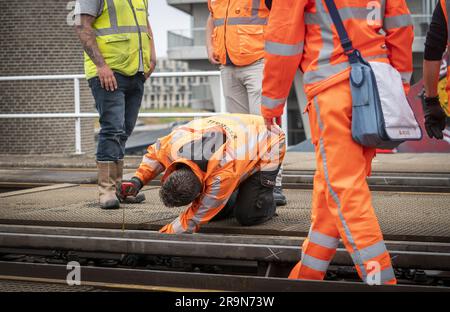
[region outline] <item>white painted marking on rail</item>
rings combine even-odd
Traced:
[[[279,251],[275,253],[270,247],[267,247],[268,249],[271,253],[272,254],[268,256],[264,259],[269,259],[273,257],[277,259],[278,260],[280,260],[278,256],[277,255],[282,253],[282,251]]]

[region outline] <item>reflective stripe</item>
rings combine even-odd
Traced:
[[[304,45],[303,41],[296,44],[286,44],[269,41],[265,41],[265,51],[271,54],[283,56],[293,56],[297,55],[302,54]]]
[[[236,160],[240,160],[253,159],[253,158],[259,156],[255,154],[255,147],[257,146],[258,142],[258,135],[250,132],[245,143],[240,146],[237,146],[237,148],[235,151]],[[252,154],[249,153],[252,152]]]
[[[411,15],[409,14],[403,14],[405,15],[401,15],[389,17],[385,17],[383,23],[383,28],[386,29],[392,29],[404,27],[411,26],[413,25],[413,21]]]
[[[384,15],[386,11],[386,1],[388,0],[381,0],[381,13],[384,20]]]
[[[216,27],[223,26],[225,23],[225,19],[223,18],[219,18],[217,19],[213,19],[214,26]]]
[[[373,12],[373,8],[355,7],[347,7],[339,9],[339,13],[340,13],[342,19],[345,20],[352,19],[365,20],[369,19],[369,15]],[[379,21],[381,22],[381,17]]]
[[[367,275],[362,259],[352,235],[347,223],[342,213],[341,203],[339,198],[332,187],[329,177],[327,161],[323,138],[321,135],[319,142],[320,147],[320,151],[322,158],[322,163],[324,171],[325,178],[329,191],[337,206],[338,210],[338,215],[343,226],[348,241],[352,247],[353,251],[355,266],[359,266],[364,282],[366,279]],[[314,97],[314,103],[317,115],[319,126],[320,131],[324,130],[323,129],[323,124],[320,115],[320,110],[317,97]]]
[[[305,84],[309,84],[319,82],[324,80],[345,70],[350,67],[348,62],[342,62],[344,63],[335,64],[331,64],[319,66],[318,70],[313,71],[309,71],[305,72],[304,77],[304,82]]]
[[[321,65],[317,70],[305,72],[303,79],[305,84],[309,84],[319,82],[324,80],[345,70],[349,68],[350,64],[347,62],[341,62],[343,63]],[[366,56],[365,60],[369,61],[371,60],[387,58],[387,54],[380,54],[382,55]]]
[[[186,136],[188,136],[192,139],[194,139],[194,134],[185,130],[181,129],[176,129],[178,130],[175,130],[171,137],[170,144],[174,144],[180,139]],[[159,143],[159,140],[158,141]]]
[[[412,72],[400,72],[401,77],[403,82],[406,83],[410,83],[412,76]]]
[[[325,8],[322,1],[316,1],[317,13],[319,17],[320,27],[320,31],[322,42],[322,46],[319,51],[318,62],[318,67],[330,64],[330,60],[334,49],[333,32],[331,26],[333,23],[331,18],[329,14]]]
[[[221,187],[221,178],[222,177],[218,176],[214,178],[214,182],[212,183],[211,188],[209,194],[204,194],[201,202],[199,207],[197,211],[194,215],[191,220],[188,221],[188,229],[193,231],[195,228],[210,209],[215,208],[225,203],[228,199],[221,200],[217,200],[216,197],[218,197]]]
[[[268,20],[266,19],[268,18],[261,18],[257,16],[254,16],[250,17],[231,17],[227,19],[227,25],[266,25]],[[225,25],[225,19],[223,18],[213,19],[214,26],[217,27]]]
[[[286,98],[278,99],[274,99],[264,96],[262,96],[261,102],[262,100],[262,105],[270,109],[272,109],[286,102]]]
[[[109,17],[110,21],[111,28],[115,30],[117,30],[118,26],[117,14],[114,2],[114,0],[107,0],[108,10]]]
[[[178,217],[171,223],[172,227],[172,228],[175,234],[180,234],[185,232],[184,228],[182,226],[180,219],[180,217]]]
[[[326,272],[329,266],[330,261],[327,261],[315,258],[306,254],[302,254],[301,263],[301,264],[317,271],[324,272]]]
[[[250,17],[231,17],[227,18],[227,25],[266,25],[268,20],[266,19],[268,18],[262,18],[258,17],[258,15],[260,8],[261,0],[252,0],[252,8],[251,12],[252,12]],[[213,20],[214,26],[217,27],[225,25],[225,18],[218,18]]]
[[[336,249],[339,243],[339,239],[334,237],[329,236],[315,231],[311,231],[308,237],[310,242],[331,249]]]
[[[261,0],[253,0],[252,3],[252,16],[258,16],[259,11],[261,2]]]
[[[381,284],[385,284],[385,283],[390,281],[397,277],[395,277],[395,275],[394,271],[392,267],[393,266],[389,266],[389,267],[385,269],[380,272],[380,280]]]
[[[96,34],[96,36],[103,36],[115,34],[136,33],[140,32],[139,31],[143,33],[147,33],[147,28],[144,26],[138,26],[140,27],[134,26],[119,26],[115,28],[111,28],[97,29],[95,30]]]
[[[149,158],[144,155],[142,160],[142,164],[143,163],[147,165],[152,169],[157,172],[162,172],[164,169],[161,163],[160,162]]]
[[[373,12],[373,8],[355,7],[346,7],[338,9],[340,15],[342,20],[345,21],[351,19],[365,20],[369,18],[369,15]],[[324,10],[322,10],[323,7],[321,3],[316,2],[317,8],[318,13],[305,13],[305,25],[311,25],[328,26],[332,24],[332,21],[328,24],[324,23],[323,14],[324,13],[329,16],[329,14]],[[380,22],[383,20],[384,11],[381,11]]]
[[[384,241],[380,241],[380,242],[374,244],[358,251],[364,263],[371,260],[381,255],[387,251]],[[352,255],[351,253],[351,257],[354,258],[354,252]]]

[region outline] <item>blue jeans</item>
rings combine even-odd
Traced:
[[[137,118],[143,95],[145,78],[141,72],[134,76],[128,77],[115,72],[115,75],[118,86],[117,90],[111,92],[102,88],[98,77],[92,78],[88,82],[95,100],[96,108],[100,115],[100,125],[101,129],[99,135],[96,157],[98,161],[116,161],[124,158],[126,141],[133,131]]]

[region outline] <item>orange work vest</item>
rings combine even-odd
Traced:
[[[336,29],[331,20],[324,0],[284,0],[276,2],[272,7],[265,35],[265,73],[263,85],[262,114],[266,117],[277,117],[281,115],[296,72],[299,68],[304,74],[304,86],[306,94],[309,100],[327,88],[336,84],[348,78],[350,69],[348,58],[344,53]],[[354,47],[360,51],[365,59],[369,61],[388,62],[400,72],[406,89],[408,89],[413,69],[412,60],[412,45],[414,37],[412,19],[405,0],[341,0],[335,2]]]
[[[219,58],[220,62],[225,65],[227,52],[233,64],[237,66],[244,66],[249,65],[264,57],[264,32],[269,14],[269,10],[266,6],[264,0],[208,0],[208,4],[214,23],[214,30],[212,35],[214,52]]]

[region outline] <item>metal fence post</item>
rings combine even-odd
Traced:
[[[78,78],[74,78],[74,93],[75,109],[75,113],[77,116],[75,119],[75,145],[76,147],[75,154],[82,154],[81,141],[81,119],[79,115],[81,111],[80,106],[81,106],[80,99],[80,83]]]
[[[225,98],[223,88],[222,77],[223,76],[219,75],[219,79],[220,101],[220,113],[225,113],[227,112]]]

